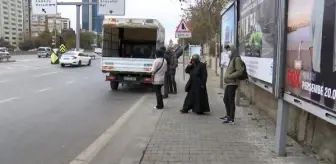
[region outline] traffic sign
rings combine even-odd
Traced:
[[[120,16],[124,16],[125,14],[125,0],[99,0],[98,3],[98,15],[103,15]]]
[[[32,0],[32,14],[35,15],[56,15],[57,13],[57,0]]]
[[[65,45],[63,44],[61,44],[59,48],[60,52],[63,53],[67,51],[67,49]]]
[[[57,59],[59,59],[57,55],[53,52],[51,54],[51,64],[59,64],[59,60]]]
[[[178,38],[191,38],[192,36],[192,35],[191,31],[190,31],[188,26],[185,20],[183,19],[182,19],[176,29],[175,33],[175,37]]]

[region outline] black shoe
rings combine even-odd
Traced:
[[[188,111],[181,109],[180,112],[181,114],[186,113],[188,113]]]
[[[163,109],[163,107],[154,106],[154,109]]]
[[[224,117],[219,118],[222,120],[226,120],[230,117],[227,116],[224,116]]]
[[[231,125],[235,124],[234,120],[227,120],[222,122],[225,124],[231,124]]]
[[[166,99],[168,98],[168,96],[164,96],[161,98]]]

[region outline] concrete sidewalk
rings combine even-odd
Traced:
[[[184,91],[184,82],[182,79],[182,70],[178,70],[177,81],[179,85],[178,95],[171,95],[167,102],[168,104],[164,110],[141,160],[140,164],[316,164],[320,162],[306,154],[301,147],[293,140],[289,139],[287,148],[288,156],[281,158],[276,156],[273,151],[275,143],[275,124],[270,120],[261,112],[248,106],[242,107],[238,107],[236,113],[236,125],[224,125],[218,118],[224,116],[225,112],[222,100],[223,91],[218,88],[219,82],[219,78],[210,70],[208,70],[208,93],[211,109],[211,113],[208,115],[199,116],[192,113],[184,114],[178,113],[182,106],[185,94]]]

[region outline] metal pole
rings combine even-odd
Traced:
[[[79,51],[80,47],[80,6],[82,5],[76,5],[76,51]]]
[[[182,37],[182,42],[183,52],[182,57],[183,55],[183,70],[182,68],[183,74],[183,80],[185,80],[185,70],[184,72],[185,66],[185,53],[184,55],[185,51],[184,48],[185,50],[184,44],[184,40]]]
[[[276,126],[275,151],[278,156],[286,156],[286,150],[287,136],[288,121],[289,109],[289,104],[282,99],[278,99],[278,103],[277,116]]]

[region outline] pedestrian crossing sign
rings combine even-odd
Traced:
[[[190,32],[189,27],[187,25],[186,21],[183,19],[182,19],[176,29],[176,33],[183,32]]]
[[[66,52],[67,49],[65,45],[63,44],[61,44],[59,48],[60,52],[62,52],[62,53]]]
[[[58,64],[58,63],[57,60],[58,62],[58,57],[53,51],[51,54],[51,64]]]
[[[183,19],[182,19],[176,29],[175,33],[175,37],[178,38],[190,38],[192,37],[191,33],[192,34],[185,20]]]

